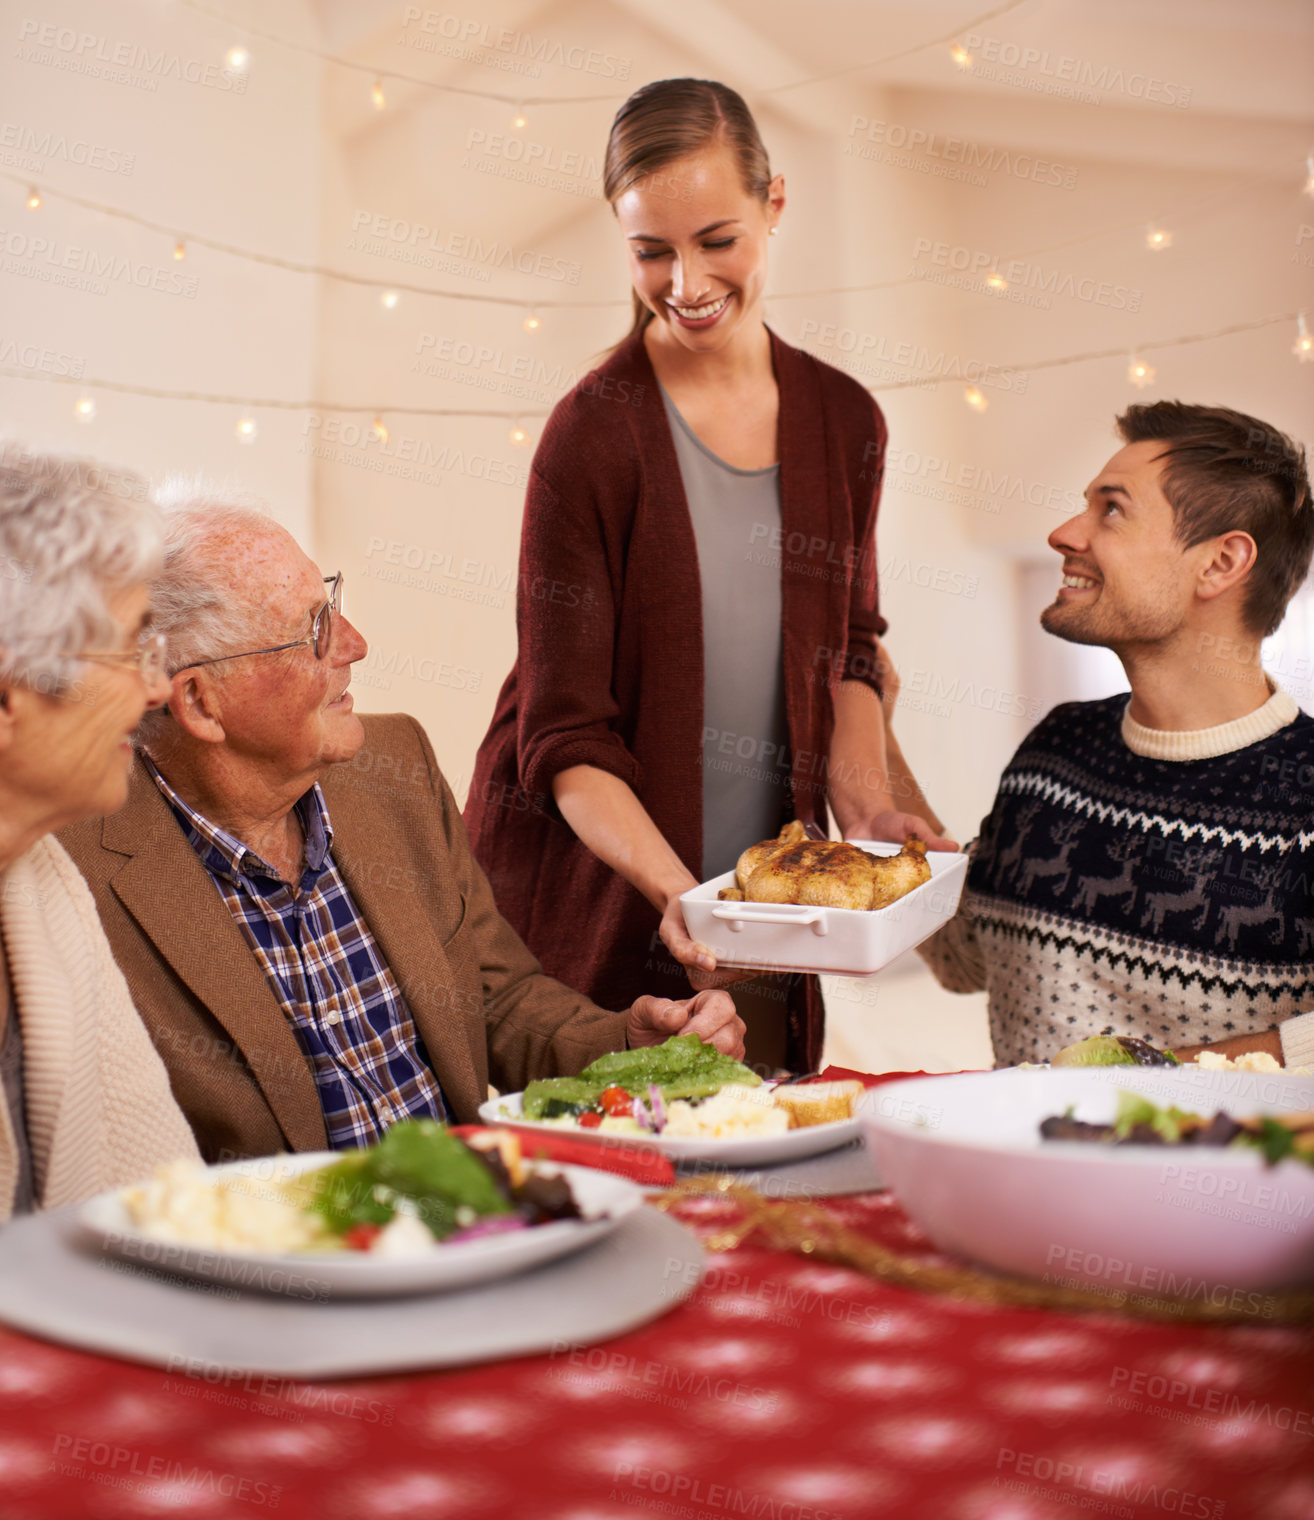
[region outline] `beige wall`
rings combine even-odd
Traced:
[[[58,190],[232,244],[312,263],[317,256],[322,150],[319,68],[284,54],[254,52],[244,81],[226,70],[225,54],[243,36],[191,10],[115,0],[70,0],[67,5],[6,8],[0,68],[0,167],[48,191],[40,211],[26,210],[22,185],[0,179],[4,259],[0,266],[0,366],[38,374],[55,369],[139,385],[245,396],[306,398],[314,391],[318,302],[315,279],[255,265],[192,244],[181,264],[173,259],[174,237],[65,203],[49,192]],[[0,432],[37,445],[76,451],[144,470],[158,481],[172,471],[200,472],[254,491],[303,537],[313,535],[311,481],[296,413],[257,411],[258,438],[246,445],[237,439],[238,406],[194,404],[94,391],[97,415],[87,424],[73,418],[80,388],[0,378]],[[278,7],[293,30],[310,25],[310,4],[287,0]],[[79,278],[90,262],[108,274],[91,290],[53,282]]]

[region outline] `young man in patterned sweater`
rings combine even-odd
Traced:
[[[1049,545],[1062,555],[1062,583],[1041,624],[1058,638],[1113,649],[1124,665],[1132,695],[1058,706],[1028,736],[1009,765],[973,850],[966,890],[957,916],[920,949],[942,985],[956,991],[987,990],[996,1062],[1044,1061],[1065,1045],[1099,1033],[1137,1036],[1186,1056],[1206,1045],[1225,1055],[1264,1050],[1288,1065],[1314,1064],[1314,1002],[1314,721],[1262,671],[1259,641],[1276,629],[1310,565],[1314,520],[1304,453],[1275,428],[1231,410],[1166,402],[1130,407],[1116,424],[1125,443],[1086,489],[1086,510],[1050,534]]]

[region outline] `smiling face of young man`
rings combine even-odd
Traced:
[[[1062,581],[1055,600],[1040,616],[1045,630],[1070,642],[1107,647],[1118,653],[1167,644],[1187,629],[1196,608],[1202,573],[1216,554],[1212,540],[1186,549],[1174,535],[1174,512],[1161,487],[1164,445],[1154,439],[1127,445],[1109,460],[1086,490],[1087,509],[1050,534],[1047,543],[1062,556]]]
[[[692,352],[715,352],[760,329],[767,268],[767,238],[784,208],[784,178],[772,179],[765,202],[746,191],[736,158],[729,147],[718,143],[677,160],[637,183],[616,199],[614,210],[626,242],[633,286],[655,318],[650,340],[675,344]]]

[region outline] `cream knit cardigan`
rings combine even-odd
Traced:
[[[134,1008],[126,982],[115,963],[87,885],[61,845],[47,835],[0,873],[0,927],[23,1044],[25,1102],[37,1200],[41,1208],[54,1208],[145,1177],[162,1161],[199,1155],[191,1130],[172,1096],[165,1068]],[[0,1221],[10,1215],[17,1178],[16,1140],[6,1105],[0,1100]]]

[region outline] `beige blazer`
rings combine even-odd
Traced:
[[[0,925],[13,995],[11,1015],[18,1018],[23,1040],[25,1109],[37,1201],[42,1208],[54,1208],[148,1176],[160,1162],[198,1155],[190,1128],[171,1095],[166,1071],[133,1007],[127,984],[116,966],[85,881],[55,839],[46,836],[0,874]],[[17,1177],[16,1139],[6,1104],[0,1100],[0,1219],[10,1216]]]
[[[333,856],[406,998],[449,1107],[458,1121],[472,1121],[490,1080],[505,1090],[518,1089],[534,1077],[573,1073],[605,1051],[625,1046],[625,1021],[548,977],[497,911],[487,882],[470,851],[460,811],[420,724],[405,715],[365,716],[366,740],[355,760],[335,767],[322,784],[334,832]],[[142,762],[137,760],[126,806],[113,816],[72,826],[60,836],[88,880],[114,953],[143,1020],[167,1069],[174,1093],[207,1159],[326,1148],[326,1132],[313,1074],[256,957]],[[581,933],[587,933],[587,904],[581,904]]]

